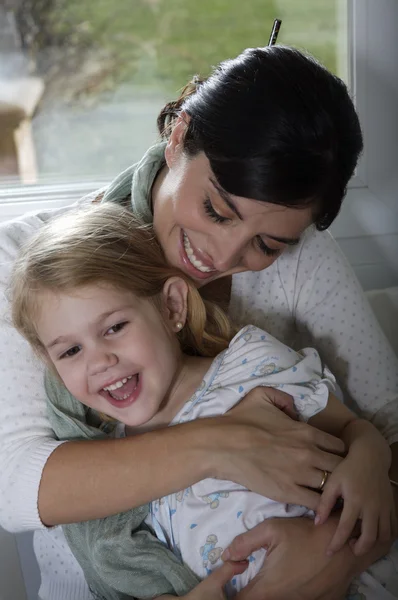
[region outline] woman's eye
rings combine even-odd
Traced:
[[[65,358],[72,357],[79,353],[81,349],[81,347],[79,346],[74,346],[63,353],[60,357],[60,359]]]
[[[123,322],[116,324],[111,327],[107,330],[106,334],[113,334],[117,333],[123,329],[127,323],[128,322]]]
[[[206,197],[203,203],[205,212],[214,222],[219,223],[223,223],[231,221],[231,219],[223,216],[218,213],[214,208],[211,202],[209,197]]]
[[[281,251],[281,249],[273,249],[267,246],[264,242],[261,237],[256,238],[258,239],[258,245],[260,249],[265,255],[270,256],[274,256],[278,255]]]

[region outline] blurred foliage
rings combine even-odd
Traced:
[[[88,50],[110,57],[113,65],[112,81],[133,81],[143,86],[160,85],[180,88],[195,72],[206,76],[213,65],[226,58],[236,55],[245,47],[266,45],[274,17],[282,17],[283,23],[279,41],[287,44],[304,46],[332,70],[336,70],[336,32],[337,26],[336,3],[329,0],[264,0],[171,0],[67,0],[20,0],[14,11],[22,45],[39,61],[40,53],[51,48],[65,48],[78,54]]]

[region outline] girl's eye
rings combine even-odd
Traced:
[[[222,223],[229,222],[232,220],[219,214],[214,208],[211,202],[209,197],[206,197],[203,203],[205,212],[213,221],[217,223]]]
[[[257,237],[258,243],[258,245],[260,249],[265,255],[270,256],[274,256],[278,255],[281,251],[280,249],[273,249],[267,246],[264,242],[261,237]]]
[[[79,346],[74,346],[63,353],[60,357],[60,359],[71,357],[72,357],[79,353],[81,349],[81,347]]]
[[[107,330],[106,334],[113,334],[117,333],[123,329],[126,326],[127,322],[123,322],[116,324],[111,327]]]

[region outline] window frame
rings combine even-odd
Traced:
[[[398,39],[394,31],[394,23],[398,23],[398,3],[394,0],[348,0],[347,5],[348,55],[348,74],[353,98],[359,115],[364,136],[364,150],[354,177],[351,181],[341,212],[331,229],[336,239],[396,234],[398,233],[398,146],[398,79],[396,75],[396,66],[398,62]]]

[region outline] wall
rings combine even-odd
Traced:
[[[351,36],[350,78],[354,97],[364,133],[365,150],[353,183],[355,188],[350,190],[340,215],[332,229],[365,289],[388,287],[398,285],[398,82],[396,66],[398,62],[398,39],[396,33],[398,18],[398,2],[394,0],[350,0],[348,4]]]
[[[396,187],[396,208],[388,206],[381,198],[371,195],[364,189],[351,189],[343,205],[342,211],[331,229],[334,235],[365,290],[398,286],[398,186]]]

